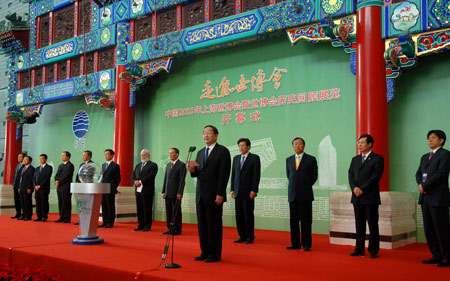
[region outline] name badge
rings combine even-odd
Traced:
[[[426,182],[427,180],[427,173],[423,173],[422,178],[422,182]]]

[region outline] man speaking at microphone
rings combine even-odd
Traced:
[[[196,204],[199,236],[201,251],[201,255],[194,259],[198,261],[213,262],[221,261],[223,221],[222,223],[223,207],[223,203],[226,202],[226,189],[230,174],[231,166],[231,159],[229,151],[227,148],[217,143],[218,133],[217,128],[211,125],[206,125],[203,131],[203,137],[206,147],[202,148],[197,154],[196,160],[198,166],[188,166],[192,177],[197,177],[196,198]]]

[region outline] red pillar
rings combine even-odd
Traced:
[[[130,107],[130,93],[129,84],[123,81],[119,77],[120,73],[126,71],[125,65],[116,65],[116,94],[115,109],[114,132],[114,141],[115,161],[120,165],[121,171],[121,181],[120,186],[132,186],[131,175],[133,171],[134,149],[134,140],[135,114],[134,107]]]
[[[7,121],[6,124],[6,135],[5,148],[3,184],[7,184],[12,185],[14,176],[15,168],[17,163],[17,157],[20,152],[22,152],[22,132],[20,129],[20,140],[16,140],[16,132],[17,124],[13,122]]]
[[[357,43],[356,52],[357,56],[356,65],[356,93],[357,97],[356,122],[356,131],[357,137],[366,133],[370,134],[374,137],[375,141],[373,150],[384,157],[385,165],[383,176],[380,183],[380,191],[389,191],[390,183],[389,154],[389,114],[386,93],[386,81],[384,53],[385,49],[385,44],[382,38],[382,11],[383,1],[379,0],[363,2],[358,5],[357,10]]]

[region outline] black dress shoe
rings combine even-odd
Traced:
[[[245,238],[241,238],[240,236],[240,238],[234,241],[234,243],[242,243],[246,242],[246,239]]]
[[[180,231],[174,231],[172,235],[180,235],[183,233]]]
[[[355,252],[350,253],[350,256],[363,256],[366,254],[363,252],[353,251]]]
[[[101,227],[105,227],[105,224],[100,224],[102,225],[98,225],[98,227],[103,228]]]
[[[74,223],[74,225],[79,225],[79,222],[75,222],[77,223]]]
[[[11,217],[11,219],[17,219],[21,217],[18,215],[14,215],[16,216]]]
[[[31,219],[30,218],[27,218],[23,219],[23,221],[31,221]]]
[[[22,217],[20,217],[16,220],[24,220],[26,218]]]
[[[58,223],[63,222],[63,220],[61,219],[59,219],[53,222]]]
[[[442,260],[441,258],[433,257],[430,259],[426,260],[422,260],[422,263],[425,264],[437,264],[441,262]]]
[[[193,259],[196,261],[202,261],[207,259],[207,256],[202,254],[203,255],[198,256]]]
[[[220,258],[210,255],[211,256],[208,256],[205,260],[206,264],[207,263],[217,262],[221,260]]]
[[[310,247],[305,247],[304,246],[303,251],[310,251]]]
[[[152,229],[146,227],[142,229],[143,232],[147,232],[151,230]]]
[[[247,244],[253,244],[254,243],[254,239],[248,238],[247,238],[245,242]]]
[[[105,225],[104,228],[113,228],[113,225]]]
[[[70,221],[63,221],[63,223],[70,223]]]
[[[438,267],[450,267],[450,261],[448,260],[443,260],[435,265]]]
[[[33,221],[42,221],[42,218],[35,218],[37,219],[33,219]]]
[[[373,259],[378,257],[377,253],[370,253],[370,258],[372,258]]]
[[[167,231],[162,233],[163,235],[167,235],[171,232]]]
[[[44,218],[40,221],[45,222],[47,221],[47,218]]]
[[[289,245],[291,246],[287,246],[286,249],[291,250],[298,250],[302,248],[299,246],[295,246]]]
[[[142,231],[143,229],[143,227],[140,227],[140,226],[136,228],[132,231]]]

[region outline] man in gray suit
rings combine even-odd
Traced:
[[[171,161],[167,164],[162,191],[162,197],[165,201],[167,220],[167,226],[168,230],[162,234],[170,234],[171,230],[173,235],[181,235],[182,226],[181,202],[185,181],[186,171],[186,167],[185,163],[178,159],[179,155],[179,151],[176,147],[169,150],[169,157]],[[171,225],[172,221],[174,225]]]

